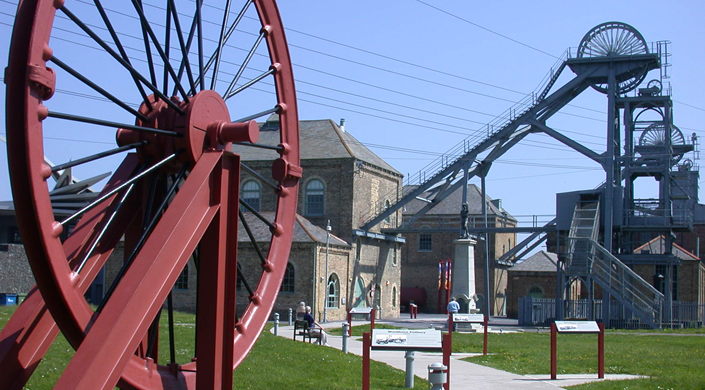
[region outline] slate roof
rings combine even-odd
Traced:
[[[313,224],[305,218],[297,214],[294,226],[293,242],[298,243],[325,243],[327,232],[323,229]],[[248,225],[254,237],[257,242],[268,242],[271,238],[271,233],[268,226],[263,222],[254,214],[250,212],[244,212],[243,214]],[[243,224],[239,224],[238,237],[238,242],[251,242]],[[332,234],[331,233],[329,243],[333,245],[349,247],[350,246],[347,242]],[[274,220],[274,212],[259,212],[263,217],[269,221]]]
[[[558,256],[554,253],[544,251],[540,251],[512,267],[507,271],[534,272],[556,272],[556,267],[555,263],[558,259]]]
[[[302,160],[311,159],[327,159],[354,158],[401,176],[399,172],[353,137],[349,132],[341,130],[339,126],[331,119],[324,120],[305,120],[299,122],[301,154]],[[265,122],[260,124],[259,144],[276,146],[280,143],[279,136],[278,116],[273,115]],[[270,160],[278,158],[277,152],[256,148],[233,145],[233,151],[241,156],[244,161]]]
[[[665,240],[663,236],[659,236],[639,247],[634,250],[634,254],[640,253],[644,254],[648,253],[653,254],[664,254],[665,250]],[[678,245],[678,244],[673,243],[672,254],[682,260],[691,261],[700,260],[698,257]]]
[[[457,190],[450,194],[437,205],[426,213],[428,215],[459,215],[462,199],[462,187],[459,187]],[[482,215],[482,197],[480,188],[473,184],[468,184],[467,199],[469,211],[469,215]],[[403,211],[403,215],[413,215],[429,203],[416,199],[408,202]],[[489,201],[493,199],[487,195],[486,200],[488,205],[487,210],[488,215],[496,215],[503,216],[506,210],[499,208]],[[438,188],[436,187],[420,195],[422,198],[431,200],[436,194]],[[418,186],[405,186],[404,192],[407,192]],[[511,221],[517,222],[514,217],[507,213],[507,217]]]

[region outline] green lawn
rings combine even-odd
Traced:
[[[605,374],[628,374],[649,376],[651,378],[626,381],[607,381],[573,387],[578,389],[705,389],[705,337],[695,334],[703,331],[662,331],[642,332],[607,332],[605,336]],[[514,333],[512,334],[490,334],[488,340],[489,356],[481,356],[465,359],[471,362],[490,366],[495,368],[520,374],[550,374],[550,333]],[[597,373],[597,335],[564,335],[558,335],[558,358],[557,363],[558,375],[564,374]],[[482,352],[483,334],[453,334],[453,352]]]
[[[345,354],[335,349],[274,336],[265,330],[251,352],[234,373],[235,389],[280,389],[295,388],[318,389],[361,389],[361,357],[351,354]],[[74,352],[64,338],[59,336],[46,357],[39,366],[26,386],[31,390],[52,388]],[[176,356],[177,363],[189,362],[193,354],[193,341],[194,325],[194,318],[192,314],[179,313],[175,314]],[[404,389],[405,373],[384,364],[371,361],[371,389]],[[160,361],[168,361],[169,355],[166,325],[166,316],[163,316],[160,337]],[[0,329],[4,326],[16,307],[0,307]],[[415,381],[415,389],[428,389],[427,382],[417,377]]]

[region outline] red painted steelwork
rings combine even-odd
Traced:
[[[265,34],[275,83],[281,132],[279,158],[272,163],[273,176],[279,183],[271,239],[260,279],[247,307],[235,324],[235,299],[239,158],[226,151],[230,142],[256,142],[256,123],[231,124],[227,106],[215,92],[203,91],[184,102],[173,99],[187,115],[179,116],[163,102],[155,100],[147,121],[136,120],[138,126],[177,131],[184,135],[180,138],[118,130],[120,145],[137,139],[151,142],[128,156],[105,188],[115,187],[129,179],[141,162],[154,162],[180,149],[187,149],[166,171],[174,172],[188,162],[193,169],[99,314],[92,311],[83,295],[121,238],[125,236],[125,254],[137,245],[149,190],[139,181],[95,250],[88,256],[89,248],[119,200],[117,193],[83,215],[65,243],[59,239],[64,227],[55,221],[46,181],[52,176],[44,160],[43,122],[49,113],[42,103],[53,96],[55,73],[45,65],[53,54],[49,42],[55,13],[64,3],[60,0],[22,0],[18,8],[6,74],[8,159],[19,228],[43,300],[35,291],[22,304],[0,334],[0,389],[21,388],[57,334],[55,322],[77,352],[56,388],[108,388],[169,389],[231,387],[231,371],[244,359],[265,325],[275,301],[288,260],[297,205],[298,181],[301,176],[296,99],[288,50],[278,10],[273,0],[253,0]],[[201,276],[216,283],[199,291],[210,304],[198,309],[198,361],[184,365],[159,366],[146,356],[144,339],[149,328],[193,250],[200,243],[204,243]],[[80,273],[75,272],[87,256]]]

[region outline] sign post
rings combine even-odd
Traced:
[[[441,331],[433,329],[374,329],[371,334],[367,332],[363,334],[363,355],[362,386],[363,390],[369,390],[370,378],[370,350],[383,350],[392,351],[396,350],[412,352],[412,360],[414,351],[437,352],[443,352],[443,363],[448,369],[448,375],[450,371],[450,356],[452,348],[452,342],[450,338],[450,334],[442,334]]]
[[[551,326],[551,380],[557,379],[557,333],[575,334],[588,333],[598,333],[598,379],[604,379],[604,324],[599,324],[593,321],[555,321]]]

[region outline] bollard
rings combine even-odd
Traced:
[[[443,384],[446,383],[446,376],[447,366],[437,362],[432,364],[433,365],[428,366],[428,381],[430,386],[429,390],[443,390]]]
[[[280,317],[279,313],[275,313],[274,316],[274,335],[277,336],[278,336],[279,318]]]
[[[415,351],[405,351],[406,367],[405,388],[414,388],[414,364],[413,366],[415,355]]]
[[[348,352],[348,344],[349,330],[350,324],[346,323],[345,321],[342,325],[342,337],[343,335],[342,344],[342,352],[345,354],[349,353]]]
[[[293,323],[293,310],[294,309],[290,308],[288,310],[288,324],[290,327]]]

